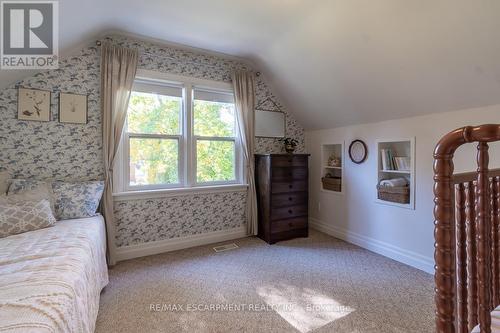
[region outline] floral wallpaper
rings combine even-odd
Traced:
[[[219,193],[192,195],[187,195],[176,197],[127,201],[120,201],[115,203],[116,233],[117,231],[116,243],[118,247],[153,241],[204,233],[240,227],[245,224],[245,214],[246,192],[228,192],[226,193]],[[138,225],[137,221],[142,221]]]
[[[16,178],[51,179],[62,180],[103,180],[100,104],[100,59],[98,46],[89,46],[76,55],[60,61],[60,69],[42,72],[0,91],[0,169],[6,169]],[[238,227],[244,224],[244,210],[246,198],[245,193],[231,193],[195,195],[172,198],[117,202],[115,208],[117,230],[116,245],[122,246]],[[185,50],[117,35],[106,37],[119,45],[138,49],[140,55],[139,68],[200,78],[229,82],[232,70],[249,68],[249,64],[228,57]],[[18,86],[52,91],[51,102],[51,122],[17,121],[17,90]],[[58,92],[69,92],[88,95],[88,125],[64,124],[58,123]],[[271,98],[286,115],[286,135],[299,141],[297,152],[304,152],[304,130],[274,95],[262,76],[258,76],[256,84],[256,103],[260,104]],[[275,139],[256,138],[256,153],[282,152],[282,144]]]
[[[96,48],[89,48],[82,51],[79,56],[72,57],[61,62],[59,69],[39,73],[5,89],[0,91],[0,168],[6,169],[16,178],[58,179],[63,180],[95,180],[103,178],[102,144],[101,139],[100,96],[99,92],[100,78],[99,59]],[[51,91],[51,121],[45,122],[17,120],[17,86],[41,89]],[[58,92],[70,92],[88,95],[88,125],[64,124],[58,122]]]
[[[139,68],[144,69],[193,77],[212,80],[230,82],[231,80],[231,74],[234,70],[245,69],[251,69],[246,63],[237,61],[221,56],[217,56],[198,53],[162,46],[147,42],[134,40],[123,36],[113,36],[107,38],[112,40],[115,44],[131,48],[138,48],[140,56]],[[304,129],[299,125],[291,114],[287,113],[286,109],[274,95],[262,76],[258,76],[256,82],[256,105],[268,106],[264,104],[270,98],[286,115],[286,135],[294,138],[299,141],[297,152],[305,152],[304,133]],[[284,152],[283,146],[277,139],[269,138],[256,138],[256,153],[277,153]]]

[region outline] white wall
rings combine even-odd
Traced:
[[[453,129],[467,125],[477,125],[485,123],[500,123],[500,105],[492,106],[368,124],[313,131],[306,131],[306,146],[311,155],[310,178],[310,208],[311,226],[400,261],[432,273],[434,264],[433,211],[433,151],[436,144],[442,136]],[[376,140],[416,137],[416,209],[412,210],[376,203],[377,165]],[[321,191],[321,144],[336,143],[345,141],[344,176],[343,182],[344,194]],[[458,149],[455,159],[455,172],[473,171],[475,167],[475,146],[469,145]],[[355,139],[364,140],[368,147],[368,159],[358,166],[350,161],[347,151],[349,143]],[[490,146],[490,167],[500,167],[500,143],[495,143]]]

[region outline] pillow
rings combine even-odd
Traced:
[[[104,187],[104,182],[100,181],[94,181],[71,183],[69,182],[55,181],[52,185],[55,201],[56,218],[59,220],[64,219],[71,219],[96,216],[96,214],[103,191]]]
[[[13,179],[10,181],[10,185],[8,190],[8,194],[13,194],[18,193],[29,190],[33,190],[38,187],[43,186],[47,186],[48,184],[47,182],[31,179]],[[50,189],[50,186],[47,187]]]
[[[12,179],[9,188],[7,199],[11,201],[13,200],[20,201],[37,201],[43,199],[48,199],[51,205],[52,212],[55,216],[55,207],[54,196],[52,191],[52,187],[49,183],[41,181],[28,179]]]
[[[6,195],[7,191],[9,187],[9,183],[10,177],[9,173],[6,171],[0,171],[0,196]]]
[[[25,201],[11,202],[4,197],[0,199],[0,238],[48,227],[52,226],[56,221],[52,213],[49,200],[45,199],[37,201]]]

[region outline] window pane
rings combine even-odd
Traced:
[[[178,164],[179,155],[178,140],[174,139],[162,139],[130,138],[130,186],[145,185],[170,184],[179,183],[179,175]]]
[[[129,100],[128,117],[128,133],[149,134],[177,135],[181,133],[180,124],[182,105],[182,97],[171,96],[154,93],[149,93],[133,91]]]
[[[229,101],[234,97],[226,93],[224,94],[215,92],[197,91],[195,89],[193,106],[194,112],[194,134],[198,136],[227,137],[235,137],[235,110],[234,103]]]
[[[194,99],[197,100],[201,100],[208,101],[225,103],[234,104],[234,96],[233,92],[229,91],[212,90],[210,89],[200,87],[196,87],[193,89]]]
[[[232,141],[221,141],[197,140],[197,168],[196,172],[197,176],[197,182],[203,182],[226,181],[235,180],[235,143]]]

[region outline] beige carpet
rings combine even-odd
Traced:
[[[235,241],[241,248],[216,254],[211,245],[122,262],[110,271],[110,283],[102,294],[96,332],[302,332],[371,332],[375,333],[412,332],[434,333],[433,277],[428,274],[313,230],[308,239],[297,239],[276,244],[271,246],[256,238],[248,238]]]

